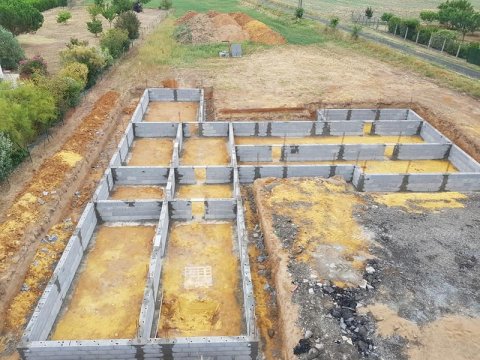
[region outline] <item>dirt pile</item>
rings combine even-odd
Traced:
[[[226,42],[243,42],[248,40],[258,43],[270,45],[284,44],[286,39],[263,23],[243,13],[222,13],[211,11],[204,13],[198,13],[190,11],[176,21],[178,26],[175,35],[178,41],[185,43],[200,44]]]

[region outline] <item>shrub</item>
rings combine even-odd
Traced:
[[[19,34],[38,30],[42,25],[44,20],[43,16],[39,11],[29,4],[23,1],[13,0],[4,0],[0,2],[0,25],[11,32],[15,35],[19,35]]]
[[[57,23],[62,23],[66,24],[68,20],[72,17],[71,13],[67,11],[60,11],[57,16]]]
[[[362,27],[358,25],[354,25],[352,28],[352,30],[351,37],[355,40],[357,40],[359,37],[360,32],[361,34]]]
[[[82,85],[82,89],[86,87],[88,78],[88,67],[84,64],[77,62],[72,62],[67,64],[59,71],[58,75],[62,77],[68,77],[74,79]]]
[[[390,18],[388,22],[388,31],[394,34],[396,27],[398,31],[398,27],[401,25],[402,19],[398,17],[394,16]]]
[[[5,69],[16,69],[19,63],[25,56],[23,50],[19,44],[17,39],[13,35],[12,33],[1,27],[0,28],[0,65]]]
[[[84,88],[80,82],[70,77],[65,77],[58,74],[52,77],[40,77],[36,79],[38,88],[50,93],[54,97],[56,106],[60,117],[63,117],[69,108],[77,106],[79,103],[81,98],[81,94]]]
[[[28,78],[33,77],[31,76],[35,74],[42,75],[47,75],[47,65],[44,59],[39,55],[37,55],[32,58],[20,61],[19,71],[21,78]]]
[[[382,21],[386,21],[387,22],[393,17],[395,16],[393,15],[395,14],[386,12],[382,14],[381,19]]]
[[[130,43],[127,30],[115,28],[116,29],[111,29],[101,36],[100,45],[103,50],[107,50],[114,59],[119,58],[124,52],[128,50]]]
[[[104,6],[101,13],[102,15],[109,23],[110,29],[114,19],[118,16],[117,15],[113,6]]]
[[[304,13],[304,9],[302,7],[297,7],[299,8],[296,8],[295,12],[295,16],[298,20],[299,19],[303,18]]]
[[[438,20],[438,13],[434,11],[429,10],[425,10],[425,11],[420,12],[420,19],[422,19],[422,20],[430,23],[434,21]]]
[[[0,182],[5,181],[13,169],[13,161],[12,161],[14,150],[14,144],[6,134],[0,132]]]
[[[441,49],[445,41],[447,42],[451,41],[456,40],[458,34],[454,31],[443,29],[440,30],[433,33],[431,43],[431,47],[438,49]]]
[[[173,36],[176,41],[180,43],[189,44],[191,44],[193,39],[192,34],[192,32],[190,28],[187,24],[180,24],[174,29]]]
[[[371,7],[367,7],[365,11],[365,16],[369,19],[371,19],[373,16],[373,9]]]
[[[100,32],[101,34],[103,30],[103,26],[101,21],[97,19],[93,18],[90,22],[86,22],[88,31],[95,35],[96,38]]]
[[[67,48],[71,48],[74,46],[88,46],[88,42],[89,41],[85,40],[82,41],[77,38],[71,37],[69,43],[66,44]]]
[[[66,49],[61,52],[61,57],[64,64],[68,64],[73,62],[77,62],[86,65],[88,69],[87,87],[91,87],[94,83],[107,64],[107,60],[103,54],[94,47],[78,46],[74,46]]]
[[[60,7],[60,6],[64,7],[68,5],[68,0],[28,0],[29,3],[39,11],[42,12],[51,9],[51,8]]]
[[[169,10],[172,6],[173,5],[172,0],[161,0],[160,2],[159,9],[164,10]],[[302,15],[303,17],[303,14]]]
[[[137,2],[134,3],[132,9],[134,12],[139,13],[143,12],[143,7],[141,3],[137,1]]]
[[[128,38],[132,40],[139,38],[140,23],[141,24],[136,14],[132,11],[128,11],[123,13],[119,15],[115,23],[114,27],[122,30],[126,30],[128,34]]]
[[[416,35],[417,31],[420,26],[420,23],[418,19],[403,19],[400,24],[400,29],[399,33],[403,36],[407,35],[407,38],[413,40]]]
[[[334,17],[332,18],[331,18],[329,23],[329,27],[334,30],[336,29],[339,23],[340,19],[338,17]]]
[[[112,5],[114,8],[117,14],[120,14],[127,11],[132,10],[133,6],[133,1],[131,0],[112,0]]]

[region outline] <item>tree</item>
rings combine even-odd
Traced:
[[[383,21],[384,21],[388,22],[391,18],[395,16],[393,13],[390,13],[386,12],[382,14],[381,19]]]
[[[130,43],[127,30],[115,28],[109,30],[104,34],[102,36],[100,43],[101,48],[108,51],[111,56],[115,59],[120,57],[129,47]]]
[[[447,0],[447,1],[439,5],[438,19],[440,23],[448,26],[453,29],[461,32],[463,36],[462,41],[468,32],[473,32],[480,28],[480,13],[475,11],[471,3],[467,0],[453,0],[451,1]]]
[[[86,88],[88,77],[88,68],[85,64],[77,62],[67,63],[59,72],[58,75],[62,77],[68,77],[73,79],[79,82],[82,86],[82,88]]]
[[[72,17],[71,13],[67,11],[60,11],[57,16],[57,23],[62,23],[66,24],[68,20]]]
[[[160,2],[159,9],[164,10],[169,10],[172,6],[172,1],[170,0],[161,0]]]
[[[367,7],[365,11],[365,16],[369,19],[371,19],[373,16],[373,9],[371,7]]]
[[[115,10],[116,14],[120,14],[127,11],[132,10],[133,6],[133,1],[131,0],[112,0],[112,5]]]
[[[106,66],[107,64],[107,60],[103,54],[100,51],[93,47],[79,46],[74,45],[70,48],[63,50],[60,55],[64,64],[68,64],[76,62],[86,65],[88,69],[87,87],[92,86],[95,82],[97,78]]]
[[[91,21],[86,23],[87,25],[87,29],[93,34],[94,34],[96,38],[100,32],[101,34],[103,30],[103,26],[101,21],[95,18],[94,17]]]
[[[338,17],[334,17],[330,19],[329,26],[332,30],[335,30],[337,27],[339,23],[340,19]]]
[[[297,7],[299,8],[296,8],[295,12],[295,16],[298,20],[299,19],[303,18],[304,13],[304,9],[302,7]]]
[[[427,22],[430,23],[438,20],[438,13],[434,11],[429,10],[425,10],[425,11],[420,12],[420,17],[422,20]]]
[[[12,33],[0,26],[0,65],[5,69],[16,69],[20,61],[25,58],[24,52],[19,43]]]
[[[140,21],[134,11],[129,11],[123,13],[119,15],[117,20],[115,23],[114,27],[120,29],[126,30],[128,32],[128,36],[130,40],[138,39],[139,35],[140,25]]]
[[[361,34],[362,27],[359,25],[354,25],[352,29],[352,31],[351,35],[352,39],[357,40],[359,37],[360,32]]]
[[[113,20],[117,17],[117,14],[114,7],[112,6],[104,6],[101,13],[102,15],[109,23],[110,28],[111,28]]]
[[[0,182],[6,180],[9,175],[13,169],[13,163],[12,159],[14,151],[14,144],[6,134],[0,132]]]
[[[42,26],[44,18],[42,14],[35,8],[26,2],[15,0],[4,0],[0,2],[0,25],[15,35],[19,35],[19,34],[38,30]]]

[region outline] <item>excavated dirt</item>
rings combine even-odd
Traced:
[[[158,331],[160,337],[171,338],[181,336],[231,336],[240,335],[244,326],[242,320],[243,312],[240,305],[241,291],[239,287],[239,259],[233,248],[233,227],[231,222],[189,222],[185,223],[177,222],[171,227],[167,254],[162,273],[162,280],[163,300]]]
[[[115,186],[110,195],[109,199],[114,200],[144,199],[152,199],[159,200],[164,198],[164,188],[160,186]]]
[[[181,199],[202,198],[208,199],[209,198],[231,198],[233,194],[232,193],[232,186],[229,184],[196,184],[194,185],[181,185],[177,187],[176,197]]]
[[[180,163],[183,165],[228,165],[229,161],[230,161],[225,138],[205,137],[203,138],[186,138],[183,143],[183,147],[180,158]]]
[[[144,116],[143,121],[152,122],[193,122],[197,120],[198,102],[151,102],[148,106],[147,110]]]
[[[168,166],[171,162],[173,150],[173,139],[149,138],[143,138],[141,139],[137,139],[133,142],[131,150],[127,157],[127,162],[129,166]]]
[[[207,13],[198,13],[191,11],[189,12],[175,22],[181,27],[182,31],[177,38],[180,42],[198,44],[226,42],[243,42],[249,40],[258,43],[270,45],[284,44],[286,41],[282,36],[263,23],[254,19],[243,13],[233,13],[229,14],[210,11]]]
[[[97,339],[127,339],[134,338],[137,328],[138,317],[143,296],[145,280],[149,263],[152,240],[155,233],[155,226],[101,226],[93,239],[93,243],[83,262],[71,295],[71,300],[65,307],[64,313],[59,315],[59,320],[51,335],[52,340]]]

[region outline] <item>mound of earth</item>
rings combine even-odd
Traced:
[[[214,11],[210,11],[206,13],[199,13],[190,11],[176,21],[177,25],[176,37],[179,42],[186,43],[199,44],[225,42],[241,42],[249,40],[258,43],[270,45],[284,44],[286,41],[282,36],[263,23],[243,13],[221,13]]]

